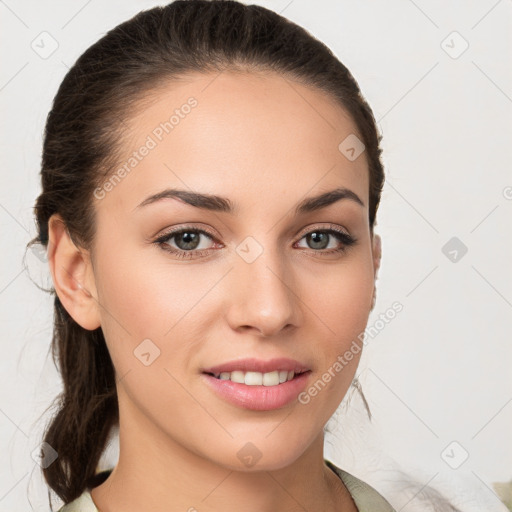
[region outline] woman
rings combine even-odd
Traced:
[[[78,59],[62,82],[47,120],[42,161],[42,192],[36,203],[38,242],[46,246],[55,292],[54,350],[65,385],[58,410],[43,438],[56,458],[42,468],[47,483],[65,504],[61,511],[209,510],[272,510],[393,511],[391,504],[374,488],[323,458],[324,427],[350,388],[361,356],[362,336],[375,300],[375,282],[381,258],[381,242],[374,228],[384,177],[375,118],[348,69],[322,44],[303,29],[267,9],[231,1],[188,0],[145,11],[107,33]],[[98,462],[114,427],[119,427],[119,460],[115,467],[99,473]]]

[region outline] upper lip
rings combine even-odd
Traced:
[[[309,370],[310,368],[306,365],[290,358],[276,358],[268,360],[263,360],[252,358],[246,358],[244,359],[233,360],[222,364],[202,369],[203,373],[219,374],[223,372],[242,371],[246,372],[251,371],[265,373],[281,370],[293,371],[296,373],[301,373]]]

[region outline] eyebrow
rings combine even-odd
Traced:
[[[233,203],[230,199],[216,195],[176,189],[166,189],[145,199],[135,208],[138,209],[162,200],[170,198],[179,199],[194,207],[211,211],[231,214],[235,214],[238,210],[237,205]],[[307,198],[299,203],[295,209],[295,215],[304,214],[324,208],[338,201],[347,199],[357,203],[363,207],[365,206],[362,200],[351,190],[343,187],[334,189],[316,196]]]

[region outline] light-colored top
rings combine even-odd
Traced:
[[[351,495],[359,512],[397,512],[384,497],[368,484],[359,479],[353,475],[339,468],[329,461],[324,459],[326,463],[340,478]],[[86,489],[78,498],[61,508],[58,512],[99,512],[94,503],[89,489]]]

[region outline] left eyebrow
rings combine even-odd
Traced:
[[[238,206],[228,198],[216,195],[176,189],[166,189],[145,199],[135,208],[138,209],[161,200],[170,198],[175,199],[179,199],[194,207],[223,213],[234,214],[238,211]],[[356,193],[346,188],[336,188],[336,189],[311,197],[305,199],[298,204],[295,209],[295,215],[304,214],[324,208],[338,201],[347,199],[355,202],[364,207],[364,203]]]
[[[307,198],[297,205],[295,212],[296,215],[307,213],[326,207],[338,201],[346,199],[351,200],[363,207],[365,207],[364,203],[355,192],[346,188],[338,188],[333,190],[313,197]]]

